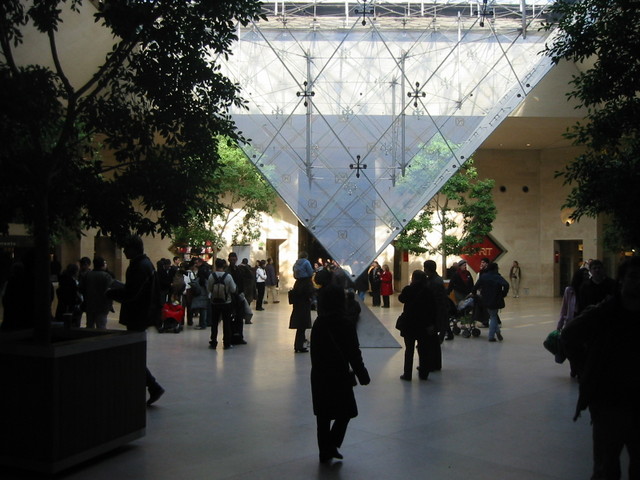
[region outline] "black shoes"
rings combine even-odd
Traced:
[[[336,449],[331,453],[320,453],[319,457],[320,463],[324,464],[328,463],[334,458],[341,460],[344,458],[342,454]]]
[[[500,331],[497,331],[496,334],[495,334],[498,340],[499,341],[503,341],[503,337]]]
[[[297,353],[306,353],[310,351],[306,348],[302,348],[300,349],[294,349],[294,352]]]
[[[407,381],[411,381],[412,377],[404,374],[399,377],[402,380]]]
[[[159,385],[156,386],[151,388],[149,388],[149,398],[147,402],[147,406],[150,406],[158,400],[159,400],[161,396],[165,393],[165,390]]]

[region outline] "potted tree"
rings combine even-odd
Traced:
[[[219,135],[234,141],[241,141],[229,114],[229,106],[242,106],[239,89],[220,73],[216,61],[230,53],[237,21],[244,25],[261,17],[259,1],[105,1],[98,2],[4,0],[0,5],[0,165],[0,231],[7,233],[9,223],[26,223],[34,239],[32,283],[24,286],[32,292],[32,301],[25,305],[22,323],[0,337],[0,360],[3,365],[3,393],[0,405],[8,414],[0,422],[0,462],[53,473],[144,434],[144,340],[139,334],[59,331],[52,328],[50,306],[49,253],[52,240],[64,232],[80,233],[84,228],[95,228],[117,240],[130,233],[166,235],[185,222],[183,212],[188,208],[205,220],[217,206],[202,194],[212,189],[207,179],[217,170]],[[91,40],[110,38],[109,49],[96,59],[101,47]],[[89,398],[102,401],[101,407],[85,401]]]

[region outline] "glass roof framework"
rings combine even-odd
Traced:
[[[232,110],[234,121],[250,142],[244,148],[247,155],[306,227],[341,265],[355,276],[366,269],[413,217],[418,213],[509,113],[520,103],[550,68],[551,61],[540,54],[550,33],[539,30],[548,2],[520,2],[412,2],[359,3],[349,2],[277,2],[265,5],[269,21],[254,24],[240,31],[233,55],[224,65],[224,73],[241,85],[248,108]]]

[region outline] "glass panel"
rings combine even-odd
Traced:
[[[375,3],[376,17],[361,15],[362,5],[321,2],[287,2],[286,16],[278,12],[278,16],[239,31],[239,41],[223,72],[242,86],[248,109],[233,109],[235,123],[250,141],[244,150],[301,221],[336,260],[356,275],[366,268],[519,103],[551,67],[550,61],[540,54],[549,33],[540,31],[541,4],[528,2],[524,18],[514,2],[493,2],[494,15],[482,15],[467,2],[435,2],[424,14],[417,10],[399,15],[400,2]],[[326,7],[326,14],[313,16],[313,5]]]

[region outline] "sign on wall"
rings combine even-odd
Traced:
[[[483,241],[478,244],[472,246],[472,248],[479,248],[476,254],[463,254],[459,256],[467,261],[469,267],[470,267],[476,272],[480,272],[480,263],[482,258],[487,258],[492,262],[494,262],[506,252],[490,234],[484,237]]]

